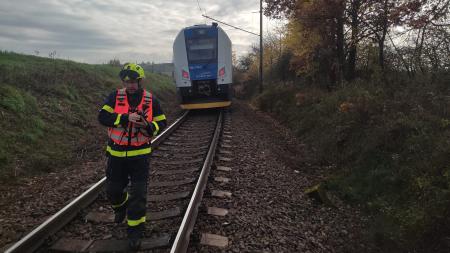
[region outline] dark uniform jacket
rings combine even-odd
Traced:
[[[150,144],[145,144],[138,147],[116,145],[110,138],[108,142],[107,153],[108,155],[131,158],[138,157],[149,154],[148,149],[150,148]],[[106,99],[102,108],[99,112],[98,119],[101,124],[108,127],[114,127],[114,124],[118,118],[118,114],[114,112],[117,91],[113,91]],[[152,102],[153,120],[154,123],[149,122],[149,123],[146,129],[149,136],[154,136],[161,132],[165,128],[167,123],[166,118],[160,106],[158,99],[153,96]],[[138,89],[134,94],[127,94],[129,104],[131,108],[137,107],[142,99],[142,89]],[[120,124],[124,127],[128,127],[128,114],[123,114],[120,118]],[[157,128],[154,124],[157,124]]]

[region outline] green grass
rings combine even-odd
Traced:
[[[35,107],[36,103],[35,99],[26,93],[22,95],[20,91],[13,87],[5,84],[4,84],[0,86],[0,106],[4,107],[4,108],[13,112],[18,113],[24,112],[26,107],[25,108],[26,104],[25,102],[26,98],[31,98],[33,99],[29,99],[33,106]]]
[[[29,175],[58,170],[76,162],[80,150],[94,143],[98,138],[105,139],[104,130],[97,122],[97,113],[106,96],[115,89],[122,85],[118,77],[119,68],[108,65],[94,65],[78,63],[71,61],[24,55],[7,52],[0,52],[0,118],[2,129],[0,133],[0,180],[12,180],[16,177],[23,175]],[[144,87],[150,88],[156,96],[164,98],[166,94],[173,94],[175,89],[170,78],[149,73]]]
[[[332,92],[327,92],[308,86],[292,86],[274,85],[269,88],[253,102],[260,108],[274,115],[296,132],[300,139],[309,144],[317,162],[336,165],[338,169],[326,182],[326,186],[337,193],[348,202],[361,205],[373,217],[372,234],[378,245],[387,252],[399,250],[414,252],[427,250],[430,245],[439,245],[439,240],[444,240],[446,235],[450,235],[450,136],[450,106],[448,86],[416,82],[405,84],[398,82],[388,85],[358,80]],[[299,102],[295,94],[304,94],[304,99]]]

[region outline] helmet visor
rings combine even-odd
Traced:
[[[125,70],[121,70],[119,74],[120,79],[124,81],[131,80],[137,80],[139,77],[139,73],[135,71],[127,69],[123,69]]]

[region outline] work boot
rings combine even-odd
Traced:
[[[117,210],[113,213],[115,213],[114,222],[119,224],[123,222],[126,216],[126,212],[127,212],[126,208],[122,208],[122,209]]]
[[[127,231],[128,235],[128,245],[131,250],[136,251],[140,248],[143,235],[143,224],[141,224],[135,227],[128,227]]]

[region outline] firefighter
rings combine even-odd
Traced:
[[[100,110],[98,117],[99,122],[108,128],[109,141],[106,150],[108,158],[106,172],[106,192],[115,214],[115,223],[122,223],[126,216],[128,225],[127,230],[129,248],[135,250],[139,249],[145,228],[147,193],[147,182],[149,171],[149,158],[151,151],[151,138],[161,132],[166,125],[166,118],[157,99],[148,91],[142,88],[142,81],[145,76],[144,71],[141,66],[133,63],[126,63],[119,74],[123,87],[111,93]],[[126,188],[130,180],[129,192]]]

